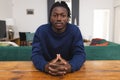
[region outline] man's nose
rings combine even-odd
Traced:
[[[61,20],[61,16],[59,14],[57,17],[57,20]]]

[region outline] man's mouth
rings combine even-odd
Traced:
[[[64,23],[61,22],[57,22],[54,24],[60,25]]]
[[[60,26],[64,24],[61,22],[56,22],[55,25]]]

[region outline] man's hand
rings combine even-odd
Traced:
[[[59,64],[63,64],[60,66],[64,66],[66,73],[72,72],[71,71],[71,65],[64,59],[59,55],[61,54],[57,54],[58,59],[60,60]]]
[[[45,65],[45,72],[49,73],[57,71],[55,68],[57,66],[56,62],[58,61],[58,57],[56,57],[56,58],[52,60],[52,61]],[[56,75],[55,72],[54,75]],[[55,69],[55,70],[54,71],[54,69]]]
[[[45,68],[45,72],[46,72],[52,75],[65,75],[67,73],[71,72],[71,65],[65,60],[59,55],[61,54],[57,54],[57,57],[47,64],[46,64]]]

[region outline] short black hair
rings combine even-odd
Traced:
[[[63,7],[67,10],[69,19],[71,16],[70,10],[66,2],[64,1],[58,2],[60,1],[56,2],[52,5],[52,6],[50,10],[50,15],[51,17],[52,10],[56,7]]]

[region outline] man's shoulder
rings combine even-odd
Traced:
[[[42,25],[41,25],[37,28],[40,29],[46,29],[51,25],[49,24],[44,24]]]
[[[78,26],[77,26],[73,24],[68,24],[68,28],[73,31],[79,30]]]
[[[44,24],[42,25],[41,25],[37,28],[36,33],[42,33],[40,34],[47,32],[48,32],[49,28],[50,28],[50,24]]]

